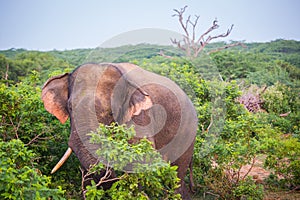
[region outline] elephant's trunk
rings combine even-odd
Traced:
[[[53,169],[52,168],[51,174],[55,173],[64,163],[68,158],[71,154],[72,153],[72,149],[69,147],[63,156]]]

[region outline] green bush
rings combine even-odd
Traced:
[[[91,133],[91,142],[94,144],[98,144],[102,147],[96,153],[104,162],[98,164],[90,169],[88,173],[92,174],[101,169],[112,170],[111,167],[116,171],[117,176],[117,180],[109,190],[97,190],[97,186],[99,187],[105,179],[101,179],[98,183],[93,183],[92,186],[88,186],[86,191],[84,193],[87,199],[99,199],[105,196],[111,199],[180,199],[180,195],[175,192],[179,185],[179,180],[177,177],[176,166],[171,166],[162,159],[160,154],[154,149],[149,141],[145,139],[136,142],[128,143],[128,140],[131,140],[135,134],[133,127],[127,129],[125,125],[118,125],[114,123],[108,126],[100,124],[99,128],[96,133]],[[129,164],[131,168],[126,168]]]
[[[257,185],[251,177],[247,177],[247,178],[239,182],[238,186],[233,190],[233,195],[238,199],[257,200],[262,200],[264,196],[264,189],[262,185]]]
[[[60,158],[68,147],[67,143],[69,135],[69,123],[63,125],[53,116],[46,111],[41,100],[41,86],[37,85],[40,81],[40,77],[38,72],[35,71],[23,81],[16,84],[8,85],[0,82],[0,138],[4,141],[8,142],[13,139],[20,139],[35,155],[35,161],[40,171],[44,174],[49,174],[55,163],[59,161]],[[68,162],[64,165],[60,171],[52,176],[52,181],[54,185],[61,186],[67,190],[66,195],[69,196],[74,194],[76,190],[80,191],[80,181],[81,177],[79,167],[80,164],[77,158],[73,155]]]
[[[33,161],[36,156],[32,151],[28,150],[20,140],[12,140],[8,142],[0,141],[0,181],[1,183],[0,188],[1,198],[8,199],[49,199],[47,198],[56,199],[63,199],[64,192],[59,186],[56,190],[51,188],[51,181],[50,177],[41,174],[41,172],[34,166],[38,165]]]
[[[272,146],[268,146],[268,149],[273,149],[269,153],[266,159],[265,163],[266,167],[272,170],[275,176],[273,176],[273,181],[269,183],[275,183],[284,188],[293,188],[299,186],[300,182],[300,143],[298,139],[292,137],[284,138],[281,136],[277,136],[277,140]]]
[[[215,117],[212,117],[210,122],[211,126],[206,129],[202,129],[202,133],[197,135],[195,146],[194,161],[194,172],[197,182],[202,186],[206,186],[202,190],[202,192],[209,190],[218,195],[223,199],[235,199],[236,197],[233,191],[239,187],[243,183],[246,178],[244,175],[241,175],[240,170],[243,165],[250,164],[258,153],[260,152],[260,145],[257,137],[255,134],[258,120],[255,115],[249,112],[235,100],[242,94],[241,93],[235,81],[229,82],[209,81],[207,86],[215,91],[210,96],[217,101],[210,104],[211,108],[210,109]],[[249,191],[252,186],[252,183],[246,182],[243,189],[247,189],[246,183],[249,183]],[[196,189],[201,190],[201,188]]]
[[[65,69],[73,66],[63,60],[53,56],[49,53],[45,52],[31,51],[23,51],[13,56],[13,59],[9,59],[2,55],[0,55],[0,67],[1,65],[0,74],[0,79],[4,79],[6,78],[11,81],[15,83],[19,82],[23,79],[30,75],[31,71],[36,71],[40,73],[43,78],[47,78],[47,74],[55,69]]]
[[[285,187],[295,187],[299,182],[299,163],[300,152],[298,139],[291,134],[283,135],[282,130],[288,130],[281,124],[282,128],[278,124],[279,120],[286,124],[293,122],[288,117],[284,118],[277,115],[276,121],[269,122],[270,117],[275,115],[272,113],[252,113],[248,111],[235,100],[241,94],[235,82],[227,83],[220,83],[219,86],[213,82],[208,82],[209,87],[213,83],[219,96],[223,98],[225,107],[213,110],[215,111],[224,112],[223,118],[224,122],[222,129],[215,129],[205,130],[197,136],[195,147],[194,162],[194,172],[197,182],[203,188],[196,188],[203,191],[210,191],[223,199],[262,199],[263,193],[263,185],[257,185],[241,172],[241,167],[247,164],[253,165],[255,160],[262,154],[266,156],[265,167],[274,171],[273,181],[280,184]],[[281,92],[284,95],[272,96],[275,103],[277,98],[283,99],[281,106],[279,100],[277,105],[271,105],[272,98],[266,100],[272,109],[276,108],[281,109],[284,105],[293,112],[297,112],[292,106],[298,103],[292,103],[287,97],[281,98],[290,91]],[[211,128],[218,123],[213,120]],[[223,96],[221,92],[225,93]]]
[[[266,110],[268,114],[264,116],[267,120],[268,123],[275,127],[280,129],[283,133],[288,134],[292,134],[299,137],[300,129],[299,123],[300,119],[300,100],[299,91],[300,93],[299,87],[295,87],[287,86],[278,82],[274,85],[267,88],[265,92],[261,95],[263,102],[262,108]]]

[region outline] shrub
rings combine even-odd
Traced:
[[[28,150],[20,140],[12,140],[8,142],[0,141],[0,183],[1,181],[0,189],[1,197],[5,199],[45,199],[49,198],[56,199],[63,199],[64,192],[59,186],[56,190],[51,188],[51,181],[50,177],[41,174],[40,169],[35,168],[36,164],[33,160],[35,155],[32,151]]]
[[[293,87],[284,85],[280,83],[276,83],[275,85],[268,88],[262,95],[263,104],[263,108],[269,113],[265,116],[269,124],[271,124],[275,127],[280,129],[284,133],[289,134],[293,134],[299,137],[300,129],[299,123],[300,119],[300,110],[299,87]]]
[[[92,186],[88,186],[86,191],[83,191],[87,199],[100,199],[101,197],[108,196],[112,199],[180,199],[180,195],[175,192],[179,185],[179,180],[177,177],[176,166],[171,166],[162,159],[160,154],[155,150],[147,139],[142,139],[137,142],[131,143],[127,142],[132,139],[135,135],[133,127],[128,128],[124,125],[118,125],[114,123],[108,126],[101,124],[96,132],[91,133],[91,142],[100,145],[101,149],[97,150],[96,153],[100,158],[105,160],[105,161],[94,166],[89,170],[89,174],[93,174],[100,169],[113,170],[118,174],[117,180],[109,190],[97,190],[97,187],[101,186],[102,182],[105,182],[107,177],[102,178],[98,183],[92,183]],[[130,164],[131,168],[127,168]]]
[[[4,142],[8,142],[13,139],[18,139],[22,141],[28,149],[35,153],[35,161],[39,170],[44,174],[50,173],[51,170],[55,163],[59,161],[60,157],[64,152],[67,147],[67,143],[69,135],[69,123],[63,125],[53,116],[46,111],[41,100],[41,86],[37,85],[40,81],[40,77],[38,72],[34,71],[29,76],[21,82],[15,84],[7,85],[0,82],[0,137]],[[73,154],[68,161],[57,174],[52,175],[52,183],[61,186],[68,191],[66,193],[68,197],[70,192],[72,196],[76,190],[80,188],[80,179],[81,179],[79,167],[80,163],[76,157]]]
[[[251,177],[247,177],[247,178],[240,182],[239,183],[237,187],[233,190],[233,194],[236,198],[240,199],[255,200],[262,200],[264,196],[264,189],[262,185],[257,185]]]
[[[266,129],[259,122],[259,116],[249,112],[240,104],[236,100],[241,94],[235,80],[229,83],[221,82],[209,82],[209,87],[212,83],[216,89],[214,94],[222,98],[223,103],[218,104],[219,107],[214,107],[214,115],[222,118],[212,118],[210,127],[197,136],[195,147],[194,162],[194,170],[198,183],[205,186],[203,191],[207,190],[211,191],[223,199],[240,199],[245,197],[241,195],[242,191],[247,191],[247,198],[261,199],[258,194],[263,193],[260,185],[255,185],[254,181],[248,180],[247,174],[251,171],[251,167],[247,173],[241,171],[242,167],[247,164],[254,166],[257,155],[261,153],[262,147],[260,139],[261,129]],[[259,192],[255,193],[255,187]],[[219,122],[223,120],[223,124]]]
[[[274,144],[272,150],[268,155],[265,162],[266,167],[270,168],[274,171],[273,182],[279,184],[280,187],[289,188],[293,188],[299,186],[300,182],[300,143],[298,139],[289,136],[288,138],[279,137],[275,138],[278,140]],[[271,149],[270,147],[269,145],[269,149]],[[272,181],[271,184],[272,186]]]

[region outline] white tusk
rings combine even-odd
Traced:
[[[72,153],[72,149],[69,147],[63,156],[53,169],[52,168],[51,174],[55,173],[64,163],[68,158],[71,154]]]

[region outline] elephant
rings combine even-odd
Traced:
[[[114,122],[129,126],[133,125],[136,132],[135,139],[147,138],[156,150],[161,154],[163,159],[178,167],[177,174],[180,181],[180,185],[178,192],[182,195],[183,199],[189,199],[190,195],[184,181],[188,168],[190,168],[190,186],[193,185],[192,178],[192,159],[197,128],[197,116],[196,111],[191,101],[188,97],[178,85],[168,78],[145,70],[136,65],[129,63],[86,63],[76,68],[73,72],[55,76],[46,81],[42,89],[42,99],[45,109],[56,117],[61,123],[65,123],[69,117],[71,127],[68,145],[69,147],[65,154],[51,172],[53,173],[64,163],[72,152],[77,156],[84,170],[88,170],[90,166],[98,162],[95,152],[98,147],[89,142],[90,137],[87,133],[96,130],[100,123],[108,125]]]

